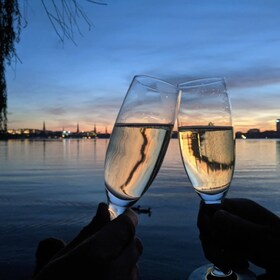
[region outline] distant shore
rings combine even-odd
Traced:
[[[25,139],[36,140],[63,139],[109,139],[111,134],[107,133],[80,132],[64,132],[58,131],[60,132],[47,131],[49,132],[38,132],[40,133],[34,132],[17,134],[7,133],[0,133],[0,140],[5,140],[16,139],[23,140]],[[236,132],[235,135],[236,139],[280,139],[280,131],[265,131],[261,132],[258,130],[250,130],[246,133],[240,132]],[[178,132],[173,130],[172,138],[178,138]]]
[[[272,131],[266,131],[260,132],[260,131],[256,129],[257,130],[250,130],[246,133],[240,132],[236,132],[235,137],[236,135],[236,139],[280,139],[280,131],[276,131],[270,130]]]
[[[56,140],[69,139],[108,139],[110,138],[110,134],[101,134],[93,135],[82,133],[76,134],[78,133],[73,133],[65,135],[56,133],[42,134],[10,134],[6,133],[8,134],[0,134],[0,140],[11,140],[15,139],[22,140],[28,139],[31,140],[48,140],[52,139]]]

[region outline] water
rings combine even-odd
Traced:
[[[100,201],[106,201],[104,189],[103,172],[105,153],[109,140],[92,140],[30,141],[26,140],[0,141],[0,280],[26,279],[33,269],[35,249],[39,240],[51,236],[62,238],[67,241],[71,240],[91,219]],[[196,226],[196,218],[199,202],[199,197],[193,190],[182,165],[177,140],[172,139],[166,156],[159,174],[150,188],[136,205],[152,208],[152,215],[139,214],[137,233],[144,245],[144,252],[139,263],[140,267],[141,279],[185,279],[192,270],[207,262],[204,257],[198,237],[198,232]],[[280,216],[280,140],[237,140],[236,150],[237,156],[235,174],[227,197],[244,197],[253,199]]]

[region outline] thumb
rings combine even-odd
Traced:
[[[106,224],[110,221],[110,214],[108,209],[108,205],[106,203],[100,202],[102,203],[99,203],[96,213],[96,214],[88,225],[84,227],[80,233],[80,234],[85,236],[86,237],[90,237],[88,236],[92,235],[98,231]]]
[[[117,257],[122,251],[127,244],[134,238],[135,234],[135,229],[137,225],[137,217],[135,213],[129,208],[127,211],[108,223],[99,231],[94,235],[86,240],[79,246],[75,249],[70,252],[72,256],[75,255],[78,257],[81,256],[97,261],[103,262],[104,260],[113,259]]]
[[[91,246],[94,247],[95,254],[99,257],[104,258],[114,258],[118,256],[126,245],[132,240],[135,235],[135,232],[138,220],[136,214],[129,208],[125,213],[119,216],[115,219],[109,223],[100,230],[91,241]]]

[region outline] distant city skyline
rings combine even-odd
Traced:
[[[175,84],[180,82],[198,78],[220,76],[226,79],[228,90],[232,105],[233,123],[236,131],[247,131],[251,128],[257,128],[261,130],[275,130],[275,120],[280,118],[279,106],[280,102],[280,38],[279,33],[280,19],[279,15],[280,0],[242,0],[230,1],[218,0],[214,1],[202,0],[160,0],[148,1],[108,0],[106,6],[95,5],[85,1],[80,1],[94,25],[90,32],[87,26],[81,25],[82,37],[76,31],[75,38],[76,45],[66,40],[62,45],[52,27],[40,1],[29,1],[25,16],[28,24],[22,31],[20,42],[16,46],[21,63],[7,67],[8,99],[8,129],[29,127],[41,129],[44,119],[48,129],[57,130],[64,128],[73,132],[79,122],[81,130],[90,130],[95,122],[98,128],[106,127],[111,130],[125,94],[134,75],[141,74],[155,76]]]
[[[107,126],[103,127],[102,126],[98,126],[94,123],[91,128],[87,129],[83,129],[79,122],[76,123],[76,126],[74,130],[68,129],[64,126],[60,129],[52,130],[54,129],[48,129],[47,126],[46,122],[44,121],[41,128],[36,127],[31,127],[11,128],[7,129],[10,130],[16,130],[31,129],[45,131],[66,131],[77,132],[77,133],[85,131],[92,131],[102,133],[112,133],[111,128],[109,131]],[[247,131],[241,130],[237,130],[234,126],[235,133],[238,132],[244,132],[244,133],[255,130],[258,130],[262,132],[267,131],[275,131],[280,132],[280,119],[276,119],[275,122],[275,127],[271,129],[261,129],[257,127],[249,127]],[[177,131],[178,130],[176,125],[175,124],[173,131]]]
[[[28,127],[28,126],[13,128],[8,128],[8,131],[14,130],[27,129],[31,129],[45,131],[66,131],[77,132],[88,131],[92,131],[106,133],[108,132],[108,128],[107,126],[101,127],[103,126],[98,126],[95,124],[91,125],[93,126],[87,130],[80,126],[80,123],[76,123],[74,130],[73,128],[74,126],[71,127],[71,129],[66,128],[68,127],[63,126],[59,129],[56,129],[54,130],[50,128],[48,128],[47,124],[48,123],[44,121],[41,127]]]
[[[9,129],[6,134],[0,134],[0,140],[19,139],[41,140],[50,139],[100,139],[106,139],[110,138],[111,134],[105,127],[105,132],[97,131],[95,124],[93,129],[86,131],[80,130],[79,124],[77,124],[76,131],[68,131],[63,128],[57,131],[47,130],[44,121],[43,125],[43,129],[30,129],[26,128],[20,129]],[[245,132],[235,131],[235,139],[280,139],[280,119],[276,119],[276,130],[270,130],[262,131],[257,128],[252,128]],[[171,138],[178,138],[178,132],[176,128],[174,128]]]

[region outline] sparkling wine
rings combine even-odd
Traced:
[[[231,126],[210,126],[184,126],[179,128],[179,139],[181,154],[186,171],[195,189],[199,193],[203,193],[213,195],[227,190],[231,181],[233,175],[235,159],[233,129]]]
[[[105,162],[105,182],[107,190],[115,196],[123,200],[138,200],[150,185],[154,179],[160,167],[165,155],[171,135],[173,125],[169,124],[128,124],[116,123],[110,141],[107,151]]]

